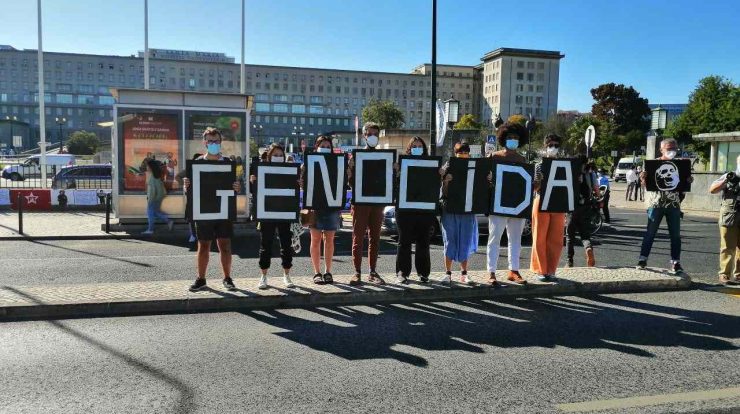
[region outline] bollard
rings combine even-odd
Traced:
[[[110,224],[111,202],[111,195],[109,192],[105,197],[106,212],[105,225],[105,232],[109,234],[110,232]]]
[[[18,226],[19,234],[23,235],[23,196],[20,194],[18,194],[17,202],[18,212]]]

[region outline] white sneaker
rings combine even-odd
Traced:
[[[288,275],[284,275],[283,280],[284,283],[287,288],[294,288],[295,286],[294,284]]]
[[[147,235],[145,236],[153,235],[154,233],[154,231],[152,230],[146,230],[142,232],[141,235]]]
[[[461,283],[470,285],[474,284],[474,282],[470,276],[465,274],[461,274]]]
[[[262,276],[261,277],[258,285],[258,289],[263,290],[268,289],[267,278],[267,277],[268,276],[264,275]]]
[[[192,243],[196,242],[197,239],[196,238],[194,235],[191,235],[189,238],[188,242]]]
[[[437,283],[446,284],[450,284],[451,282],[451,276],[450,274],[446,274],[436,280],[439,282]]]

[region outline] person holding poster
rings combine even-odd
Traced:
[[[223,285],[227,290],[234,291],[236,288],[230,275],[232,262],[231,239],[233,235],[233,227],[231,222],[227,220],[219,221],[202,221],[196,222],[197,249],[197,277],[195,281],[190,287],[189,291],[199,291],[207,288],[206,281],[206,275],[211,245],[215,237],[218,247],[223,275]],[[222,135],[218,129],[209,126],[203,133],[203,145],[208,153],[198,158],[202,160],[207,160],[225,162],[231,161],[221,154]],[[187,178],[183,178],[183,184],[185,192],[189,191],[191,181]],[[241,188],[237,180],[233,185],[234,190],[237,194]]]
[[[680,229],[681,213],[680,206],[683,194],[678,191],[646,191],[646,201],[648,220],[646,233],[644,234],[637,268],[642,269],[646,268],[649,255],[656,235],[663,217],[666,218],[670,239],[670,245],[671,257],[669,270],[674,274],[682,274],[683,270],[680,263],[681,245]],[[662,155],[658,160],[673,160],[677,154],[678,147],[676,139],[666,138],[660,142],[660,150]],[[647,186],[647,173],[643,170],[640,175],[640,180],[643,187]],[[693,178],[689,176],[688,181],[692,182]]]
[[[416,244],[414,264],[421,283],[427,283],[431,269],[430,254],[430,232],[436,220],[436,211],[400,211],[397,207],[395,215],[399,238],[397,248],[396,268],[397,282],[407,285],[412,267],[412,244]],[[407,145],[405,154],[413,156],[428,156],[427,146],[422,138],[414,136]]]
[[[384,285],[385,282],[376,271],[376,267],[379,248],[380,233],[383,217],[384,205],[357,205],[353,204],[351,208],[353,232],[352,237],[352,255],[355,273],[350,280],[349,284],[353,286],[361,284],[361,268],[365,234],[368,233],[368,258],[370,269],[368,282],[378,285]],[[379,142],[380,126],[373,122],[366,122],[363,126],[363,136],[368,150],[374,150]],[[354,158],[349,161],[348,182],[352,183],[351,179],[354,172]]]
[[[292,240],[291,223],[287,221],[258,221],[258,227],[260,234],[259,265],[261,273],[261,277],[257,287],[263,290],[268,288],[267,279],[267,273],[271,263],[272,253],[272,247],[274,243],[276,231],[278,235],[283,272],[283,282],[287,288],[293,288],[294,285],[290,278],[289,273],[292,266],[293,253]],[[278,144],[272,144],[267,151],[267,161],[273,163],[282,163],[286,162],[286,156],[283,147]],[[256,175],[250,175],[250,185],[255,186],[257,178]]]
[[[472,280],[467,275],[469,257],[477,250],[479,237],[476,216],[472,213],[450,213],[443,209],[441,220],[445,259],[445,275],[439,278],[438,282],[444,284],[451,284],[451,274],[452,262],[460,262],[461,274],[461,283],[472,284]],[[454,153],[456,158],[469,158],[470,148],[467,143],[457,142],[454,147]],[[443,178],[442,189],[442,199],[447,198],[448,188],[453,176],[447,173],[447,164],[440,171]]]
[[[331,272],[335,245],[335,233],[341,226],[341,217],[339,209],[327,208],[312,210],[314,216],[313,221],[309,226],[311,242],[310,247],[310,253],[314,274],[313,281],[317,284],[333,284],[333,277]],[[333,146],[332,141],[329,137],[321,135],[317,139],[314,146],[314,150],[318,153],[333,153]],[[321,257],[321,246],[323,240],[324,258],[324,273],[320,273]],[[302,180],[302,188],[304,188],[304,198],[305,196],[305,176]],[[305,173],[305,163],[301,168],[302,173]]]
[[[507,280],[522,285],[528,283],[521,276],[519,272],[519,266],[521,247],[521,239],[526,219],[492,214],[488,218],[487,268],[490,274],[489,282],[493,287],[498,285],[495,274],[498,260],[500,243],[503,232],[507,230],[508,240],[508,251],[509,269]],[[489,153],[489,157],[495,160],[522,163],[526,163],[526,159],[516,151],[520,146],[527,143],[529,138],[529,132],[525,127],[517,123],[507,123],[497,129],[498,146],[505,149]],[[492,182],[492,173],[489,173],[488,180]]]
[[[540,206],[542,195],[541,186],[543,177],[541,162],[535,166],[535,180],[533,185],[536,195],[533,203],[532,216],[532,234],[533,244],[530,269],[537,274],[540,281],[551,282],[556,281],[555,274],[562,252],[566,213],[540,212]],[[555,134],[548,134],[544,139],[545,151],[543,157],[556,158],[561,148],[562,138]]]
[[[567,214],[566,240],[567,260],[566,267],[573,267],[575,250],[574,245],[576,241],[576,233],[580,237],[581,243],[585,250],[586,259],[586,263],[589,268],[595,266],[595,259],[593,246],[591,242],[591,236],[588,222],[588,218],[591,213],[592,205],[594,197],[594,193],[598,191],[598,186],[588,163],[588,158],[584,155],[580,155],[581,167],[581,173],[578,178],[579,186],[576,206],[574,211]]]

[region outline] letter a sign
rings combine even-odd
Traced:
[[[540,211],[547,212],[572,212],[575,208],[578,185],[578,178],[581,168],[581,162],[575,159],[562,159],[544,158],[541,165],[542,170],[543,180],[540,185],[540,192],[541,196]]]

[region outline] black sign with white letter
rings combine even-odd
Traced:
[[[644,164],[646,176],[646,191],[653,191],[688,192],[691,190],[691,184],[688,179],[691,175],[691,161],[687,159],[657,160],[646,160]]]
[[[319,153],[312,152],[305,155],[304,199],[304,208],[311,209],[342,208],[346,199],[346,158],[345,154]]]
[[[507,162],[501,162],[494,159],[492,176],[493,184],[493,188],[491,214],[505,216],[522,218],[531,217],[532,201],[532,185],[534,173],[534,166],[530,164],[526,164]]]
[[[439,199],[441,179],[439,172],[441,161],[441,157],[405,156],[399,156],[400,171],[399,169],[399,182],[398,195],[396,207],[399,211],[435,211]]]
[[[576,159],[565,158],[561,159],[557,158],[543,158],[541,166],[543,179],[540,185],[541,202],[540,203],[540,211],[553,213],[558,212],[570,212],[574,210],[577,203],[579,185],[578,178],[581,173],[581,162]]]
[[[293,163],[276,163],[266,162],[257,164],[255,175],[256,179],[256,189],[255,198],[256,212],[255,216],[258,221],[297,221],[299,210],[299,186],[298,182],[300,165]]]
[[[354,174],[352,178],[353,185],[352,198],[352,203],[358,205],[389,205],[393,204],[393,166],[395,158],[395,150],[353,150],[354,168]]]
[[[446,211],[452,213],[463,213],[486,214],[490,211],[490,197],[489,184],[487,178],[492,168],[492,160],[488,158],[467,159],[463,158],[450,158],[447,173],[452,175],[453,179],[448,185],[447,196]]]
[[[188,192],[188,201],[192,207],[188,219],[196,221],[208,221],[225,220],[234,221],[236,217],[236,195],[233,189],[233,184],[236,180],[236,164],[230,161],[186,160],[186,175],[189,179],[192,191]]]

